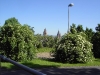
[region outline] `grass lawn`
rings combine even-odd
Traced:
[[[55,68],[62,67],[74,67],[87,66],[100,66],[100,59],[94,59],[94,61],[93,62],[89,62],[84,64],[80,63],[74,64],[63,63],[55,62],[51,60],[43,59],[35,59],[31,61],[26,62],[28,61],[23,62],[19,62],[19,63],[27,66],[33,68],[39,68],[52,67],[57,67]],[[10,63],[4,62],[2,62],[1,65],[2,68],[11,69],[17,69],[19,68]],[[44,52],[48,52],[52,51],[52,48],[40,48],[39,50],[38,48],[38,53]]]
[[[36,51],[40,53],[41,52],[49,52],[53,50],[53,48],[49,48],[45,47],[43,48],[36,49],[38,50]]]
[[[33,61],[25,62],[18,62],[29,67],[34,68],[38,68],[51,67],[57,67],[55,68],[60,67],[73,67],[86,66],[100,66],[100,59],[96,59],[92,62],[91,62],[84,64],[79,63],[77,64],[71,64],[65,63],[65,64],[52,61],[44,59],[34,59]],[[1,66],[8,69],[19,69],[17,67],[12,64],[8,63],[3,63],[2,61]]]

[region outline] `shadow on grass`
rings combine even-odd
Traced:
[[[100,75],[100,67],[95,68],[97,67],[88,68],[90,67],[84,68],[85,67],[81,68],[83,67],[79,68],[80,67],[69,68],[65,67],[67,68],[59,68],[58,69],[59,65],[45,65],[35,64],[31,62],[23,62],[22,64],[32,68],[36,70],[46,74],[49,75]],[[13,65],[11,65],[11,68],[13,68],[9,70],[8,71],[6,67],[1,68],[6,70],[2,70],[2,71],[1,75],[32,75],[28,73],[29,72],[24,71],[20,68],[17,67]],[[51,61],[51,62],[55,60],[52,59],[41,59],[47,61]]]
[[[58,68],[60,66],[58,65],[46,65],[48,64],[43,65],[32,63],[28,62],[30,63],[27,62],[26,63],[22,63],[22,64],[32,68],[50,68],[48,67]],[[41,62],[40,61],[40,63],[41,63]]]
[[[53,64],[55,65],[50,64],[52,65],[48,64],[50,65],[46,64],[41,64],[41,61],[40,64],[38,64],[31,62],[21,62],[23,63],[19,63],[21,64],[31,68],[51,68],[49,67],[58,68],[60,66],[58,65]],[[22,68],[19,68],[19,67],[12,64],[11,66],[10,64],[10,68],[4,67],[0,68],[3,70],[18,70]],[[41,60],[53,62],[55,61],[52,59],[39,59]]]

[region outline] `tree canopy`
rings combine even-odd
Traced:
[[[15,17],[11,17],[13,18],[10,18],[6,20],[5,21],[4,25],[9,25],[7,24],[12,25],[20,24],[16,18]]]
[[[4,26],[3,25],[0,29],[1,30],[0,33],[0,46],[1,44],[0,48],[1,52],[8,57],[12,59],[17,61],[22,60],[30,60],[34,58],[35,52],[35,45],[33,44],[35,44],[34,40],[35,42],[34,38],[34,34],[33,32],[28,25],[21,25],[18,21],[18,20],[14,18],[9,18],[11,19],[6,20]]]

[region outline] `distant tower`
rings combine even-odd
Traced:
[[[60,33],[58,29],[57,38],[61,38],[61,34]]]
[[[46,35],[47,35],[46,27],[43,32],[44,37]]]

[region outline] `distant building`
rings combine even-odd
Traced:
[[[59,29],[57,33],[57,38],[61,38],[61,33],[60,35]]]
[[[46,27],[43,32],[43,35],[46,36],[47,34]]]

